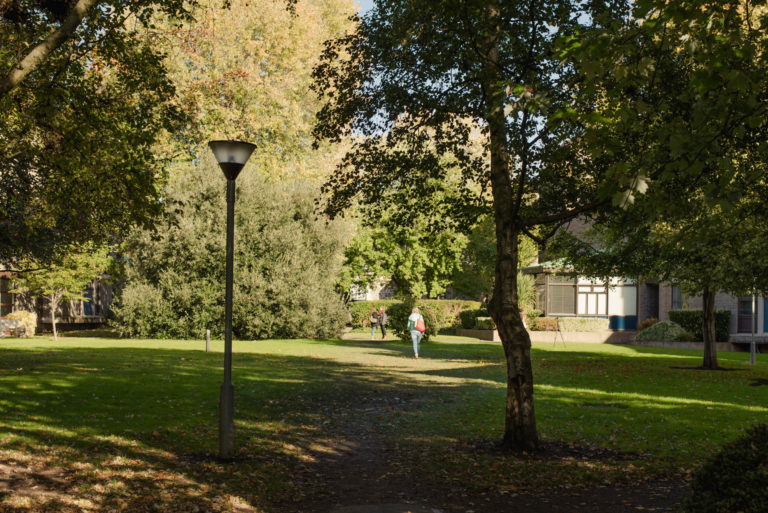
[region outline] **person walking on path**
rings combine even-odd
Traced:
[[[417,360],[419,357],[419,347],[421,339],[425,330],[425,323],[423,317],[419,312],[419,308],[414,307],[411,314],[408,319],[408,329],[410,332],[413,344],[414,356]]]
[[[369,315],[369,319],[371,326],[371,340],[375,340],[375,336],[376,328],[379,322],[379,314],[375,306],[371,310]]]
[[[388,315],[386,314],[386,310],[385,306],[381,306],[379,312],[379,325],[381,330],[382,336],[382,340],[384,340],[386,336],[386,325],[388,322]]]

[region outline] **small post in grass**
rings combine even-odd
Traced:
[[[206,339],[206,352],[210,352],[210,330],[208,329],[207,328],[205,337]]]

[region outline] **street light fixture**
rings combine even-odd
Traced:
[[[257,146],[250,143],[228,140],[216,140],[208,143],[227,180],[227,213],[226,236],[226,274],[225,297],[225,340],[224,381],[221,387],[219,402],[219,457],[224,458],[230,458],[233,452],[234,438],[234,388],[232,382],[232,308],[233,284],[234,228],[235,180]]]

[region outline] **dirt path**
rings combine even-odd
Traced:
[[[646,483],[630,487],[601,487],[582,489],[575,491],[559,489],[556,483],[535,494],[516,494],[490,490],[480,496],[447,484],[443,487],[423,486],[419,482],[400,477],[387,461],[398,456],[387,442],[386,417],[382,412],[413,406],[424,398],[412,395],[404,399],[387,395],[369,398],[366,403],[341,416],[332,415],[329,421],[331,436],[336,440],[335,451],[319,455],[315,461],[298,468],[293,484],[304,497],[299,503],[275,505],[275,510],[287,513],[499,513],[507,512],[548,513],[588,512],[593,513],[648,512],[673,512],[682,497],[688,493],[688,485],[683,481],[666,481]]]

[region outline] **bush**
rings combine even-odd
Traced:
[[[536,317],[530,329],[533,331],[557,331],[558,322],[558,318],[544,317]]]
[[[652,326],[659,322],[660,321],[656,318],[652,317],[645,319],[639,323],[638,327],[638,331],[642,331],[647,328]]]
[[[462,329],[474,329],[476,324],[477,314],[478,310],[463,310],[459,314]]]
[[[495,330],[496,327],[491,317],[476,317],[475,329],[482,330]]]
[[[390,309],[393,305],[402,303],[398,300],[377,300],[373,301],[356,301],[348,303],[347,307],[349,311],[351,318],[350,322],[353,328],[370,327],[370,322],[369,320],[371,308],[376,307],[377,312],[382,305],[386,308],[388,317],[391,317]]]
[[[535,325],[536,319],[542,316],[543,312],[540,310],[532,310],[525,313],[526,319],[526,324],[529,329],[533,330]]]
[[[676,323],[691,333],[698,342],[703,340],[702,324],[703,322],[703,310],[674,310],[668,312],[670,320]],[[721,342],[727,342],[729,339],[729,327],[731,312],[727,310],[717,310],[715,313],[715,331],[716,341]]]
[[[236,233],[240,234],[236,243],[232,329],[236,339],[323,337],[336,336],[347,321],[348,313],[334,287],[344,258],[343,249],[350,229],[342,219],[331,222],[316,218],[314,202],[316,188],[312,183],[286,180],[274,183],[257,173],[249,173],[238,179]],[[116,292],[112,325],[123,335],[135,337],[200,339],[208,328],[214,337],[222,337],[224,322],[225,226],[226,209],[220,185],[221,170],[208,157],[197,165],[189,164],[167,188],[168,208],[157,222],[157,231],[133,230],[123,245],[124,281]]]
[[[402,341],[410,341],[411,337],[408,329],[408,318],[411,314],[414,303],[408,302],[403,302],[392,306],[389,316],[391,329]],[[427,342],[429,338],[437,333],[437,319],[432,308],[427,303],[416,302],[414,305],[418,307],[426,325],[426,331],[423,336],[422,342]]]
[[[763,513],[768,511],[768,428],[764,423],[748,429],[746,434],[723,447],[720,452],[708,460],[695,472],[692,484],[692,495],[682,502],[681,513]]]
[[[679,335],[678,336],[676,340],[680,342],[692,342],[696,341],[696,337],[691,333],[687,331],[685,331]]]
[[[596,317],[561,317],[558,321],[560,330],[572,332],[576,331],[583,332],[597,332],[610,330],[609,329],[610,322],[608,318]]]
[[[29,336],[34,335],[37,323],[37,315],[33,312],[20,310],[7,314],[7,320],[17,320],[25,330],[25,336]]]
[[[665,342],[677,341],[678,339],[685,331],[682,327],[675,323],[670,321],[662,321],[664,322],[659,322],[648,328],[642,331],[637,335],[636,340],[641,341],[667,341]]]

